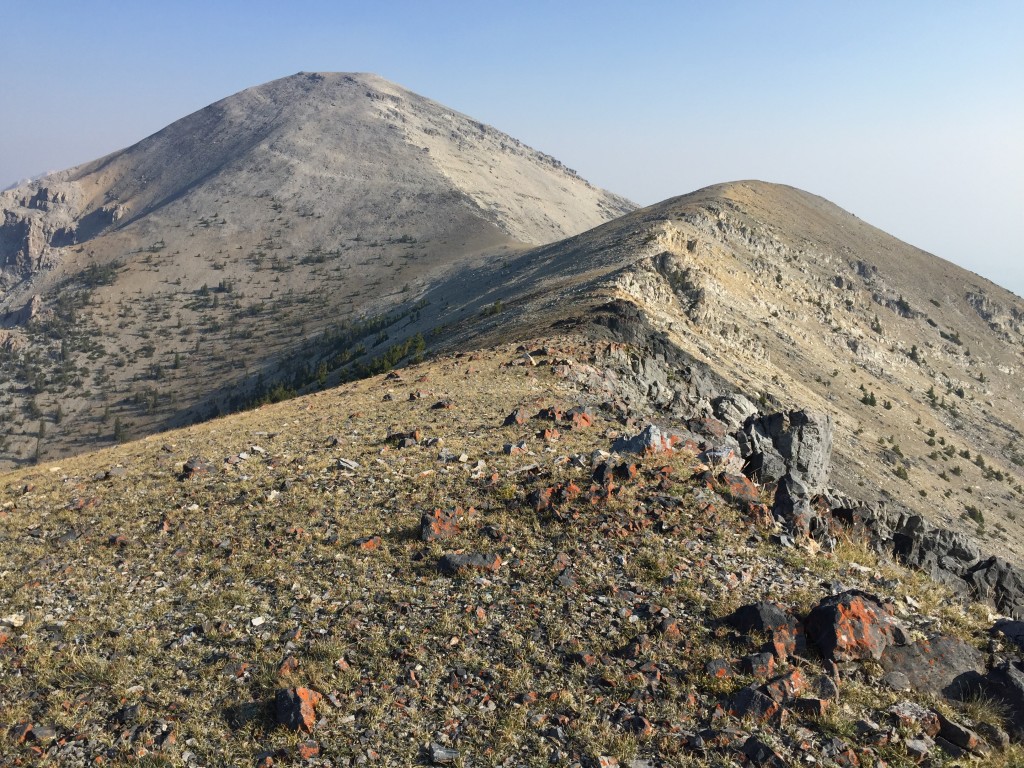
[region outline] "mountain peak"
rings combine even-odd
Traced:
[[[7,252],[0,264],[0,283],[10,286],[38,269],[41,259],[54,259],[58,247],[90,241],[100,234],[160,219],[176,220],[233,198],[237,222],[249,231],[259,226],[254,200],[273,196],[297,208],[320,209],[320,217],[336,221],[335,209],[344,210],[345,227],[366,235],[395,226],[394,217],[416,216],[412,200],[430,201],[429,230],[472,228],[475,236],[536,245],[576,234],[634,208],[630,202],[592,186],[555,160],[492,128],[369,73],[300,73],[236,93],[188,116],[124,150],[4,193],[0,205],[11,212],[13,224],[0,233],[0,248]]]

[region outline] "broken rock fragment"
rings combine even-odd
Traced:
[[[193,456],[186,461],[179,477],[183,480],[211,473],[216,469],[212,462],[200,456]]]
[[[420,525],[420,540],[427,542],[451,538],[463,531],[466,524],[475,514],[475,509],[464,510],[461,506],[449,511],[437,509],[422,515]]]
[[[429,749],[429,756],[432,765],[449,765],[454,763],[460,758],[460,753],[456,750],[448,748],[436,743],[431,743]]]
[[[679,435],[663,431],[653,424],[649,424],[643,431],[632,437],[620,437],[613,445],[613,451],[621,453],[634,453],[642,455],[648,455],[673,451],[677,445],[683,441]]]
[[[316,723],[316,707],[323,698],[321,694],[311,689],[303,687],[298,687],[278,690],[275,700],[276,721],[290,730],[301,731],[311,733]]]
[[[452,576],[477,571],[493,573],[499,569],[502,563],[501,557],[495,554],[479,553],[454,553],[445,555],[439,560],[438,567],[442,574]]]
[[[772,653],[781,659],[795,653],[801,653],[806,649],[803,627],[783,606],[770,602],[763,601],[743,606],[727,617],[726,621],[744,635],[757,634],[767,636],[768,641],[764,650]]]
[[[527,412],[521,408],[515,408],[505,419],[503,423],[506,426],[516,426],[524,424],[530,418]]]

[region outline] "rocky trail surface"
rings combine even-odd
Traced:
[[[1019,765],[1024,757],[1024,638],[1019,571],[897,507],[856,502],[834,491],[831,419],[822,413],[772,410],[725,391],[712,398],[714,413],[688,419],[660,418],[603,388],[611,380],[627,395],[630,382],[619,346],[564,337],[440,358],[255,411],[5,475],[0,488],[0,765],[132,765],[793,766]]]

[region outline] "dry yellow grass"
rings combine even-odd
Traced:
[[[288,762],[304,738],[274,724],[275,691],[303,685],[326,694],[314,732],[323,766],[379,755],[385,765],[423,762],[430,742],[455,746],[463,765],[567,765],[601,756],[657,758],[681,765],[716,764],[685,747],[685,735],[705,728],[715,705],[751,679],[718,680],[704,673],[707,661],[742,653],[716,620],[743,603],[770,598],[790,605],[822,597],[821,577],[838,574],[851,585],[899,596],[915,577],[892,564],[878,564],[856,546],[800,560],[773,547],[764,531],[719,496],[689,480],[696,458],[686,451],[642,461],[638,476],[609,497],[589,504],[593,451],[607,450],[623,425],[599,408],[589,429],[562,429],[556,442],[536,436],[542,422],[502,426],[513,407],[575,406],[582,395],[546,366],[510,366],[517,352],[509,347],[407,367],[396,380],[382,377],[87,455],[5,475],[0,482],[0,616],[25,616],[5,643],[0,691],[4,722],[53,726],[87,761],[99,756],[109,764],[251,765],[266,754]],[[850,723],[892,703],[889,695],[850,687],[845,706],[825,723],[806,723],[820,737],[850,731]],[[424,543],[418,537],[421,513],[460,506],[476,508],[474,523],[451,540]],[[496,573],[447,578],[437,572],[439,556],[460,550],[500,553],[504,563]],[[575,482],[584,496],[553,511],[535,512],[527,498],[533,489]],[[212,462],[211,471],[181,480],[185,460],[198,455]],[[678,619],[684,635],[673,642],[656,632],[664,615]],[[146,744],[145,731],[173,728],[176,744]],[[387,436],[421,429],[420,444],[398,449]],[[31,764],[30,748],[0,734],[4,750]],[[985,626],[966,614],[954,626],[967,637]],[[557,584],[559,558],[570,562],[575,584]],[[629,730],[627,714],[642,712],[652,732]],[[522,440],[530,453],[507,455],[502,446]],[[380,547],[364,551],[352,542],[379,535]],[[895,747],[881,752],[892,766],[905,764]],[[636,658],[622,652],[635,639],[645,650]],[[585,356],[587,350],[566,348],[558,356]],[[847,566],[852,557],[866,566],[863,572]]]

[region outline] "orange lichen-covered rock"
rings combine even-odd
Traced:
[[[888,646],[902,644],[904,635],[893,616],[870,595],[854,590],[827,598],[812,610],[805,621],[805,629],[808,640],[815,644],[825,658],[841,662],[865,659],[879,659]]]
[[[299,687],[278,690],[275,701],[277,721],[289,729],[311,733],[317,721],[316,707],[322,700],[322,694],[308,688]]]
[[[430,542],[435,540],[452,538],[461,532],[468,521],[475,517],[477,511],[471,507],[466,511],[461,507],[457,507],[450,511],[437,509],[425,514],[421,517],[420,532],[420,537],[422,541]]]

